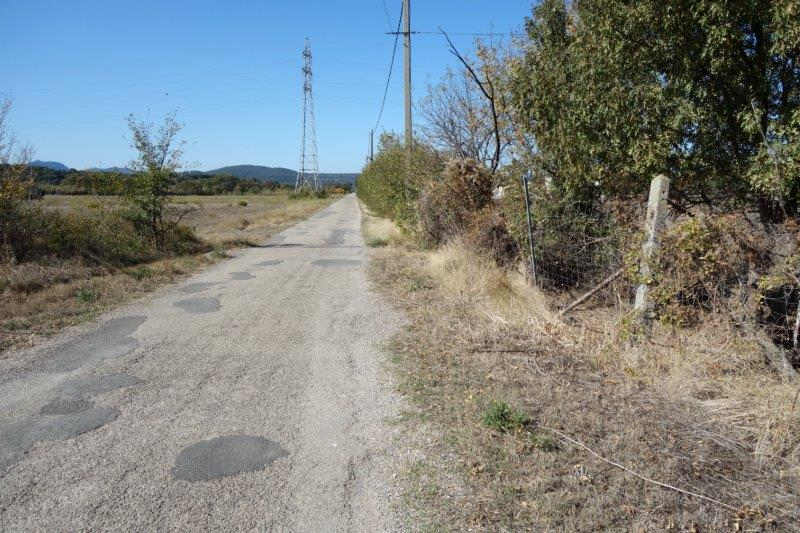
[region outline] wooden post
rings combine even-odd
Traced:
[[[651,182],[645,225],[645,241],[642,247],[642,253],[640,265],[640,273],[642,280],[636,291],[634,309],[641,317],[646,319],[651,309],[651,303],[649,299],[649,284],[652,272],[651,262],[657,255],[660,244],[660,233],[663,228],[667,212],[667,200],[669,189],[669,180],[666,176],[658,175]]]

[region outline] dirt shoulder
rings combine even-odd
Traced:
[[[669,396],[657,382],[644,380],[601,357],[585,330],[561,323],[550,316],[540,298],[513,275],[503,274],[456,244],[436,252],[422,252],[398,242],[374,251],[370,272],[372,281],[410,320],[391,343],[401,390],[415,408],[404,417],[404,432],[420,453],[403,471],[406,511],[410,514],[409,529],[459,531],[799,531],[800,499],[791,462],[777,458],[766,460],[755,452],[756,445],[734,420],[720,416],[720,406],[691,397]]]

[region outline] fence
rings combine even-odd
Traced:
[[[701,320],[704,313],[723,313],[747,333],[770,339],[773,345],[788,350],[784,358],[800,367],[800,230],[791,218],[779,223],[762,221],[757,212],[719,212],[707,207],[679,215],[668,208],[669,181],[658,175],[652,180],[648,203],[630,201],[617,203],[603,200],[590,206],[559,200],[542,184],[530,188],[526,197],[527,180],[522,180],[522,195],[525,202],[527,248],[534,284],[553,295],[562,313],[589,302],[595,305],[617,304],[625,312],[632,311],[647,320],[655,318],[681,326],[689,326]]]

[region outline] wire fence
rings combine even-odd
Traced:
[[[616,201],[601,199],[590,205],[558,198],[544,183],[531,183],[526,197],[523,179],[521,204],[527,206],[521,221],[530,269],[537,287],[556,296],[555,301],[562,308],[588,294],[582,305],[617,305],[627,311],[631,310],[638,285],[647,285],[649,304],[655,318],[687,327],[700,322],[704,313],[724,314],[745,331],[761,331],[776,345],[789,351],[787,358],[796,366],[800,365],[800,232],[793,221],[763,222],[756,212],[719,212],[710,206],[698,207],[693,213],[678,213],[667,208],[664,199],[662,224],[655,230],[658,249],[651,262],[652,272],[644,276],[641,269],[644,243],[648,233],[648,204],[643,200]]]

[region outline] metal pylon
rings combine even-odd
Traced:
[[[319,172],[312,85],[312,55],[309,38],[306,38],[305,47],[302,54],[304,61],[302,71],[304,75],[303,94],[303,122],[300,163],[297,175],[295,191],[304,188],[309,188],[316,191],[319,187]]]

